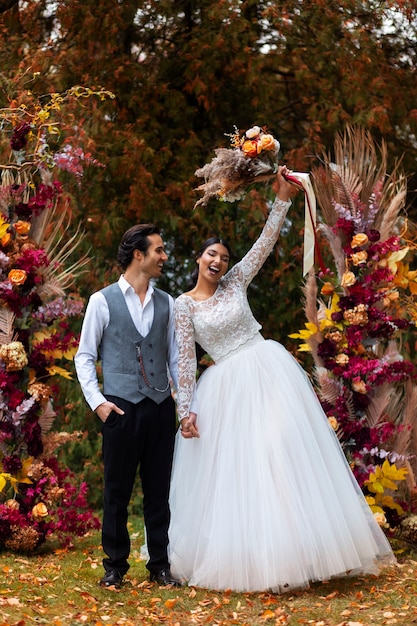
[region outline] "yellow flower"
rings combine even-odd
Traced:
[[[293,333],[289,335],[290,338],[294,338],[301,339],[307,342],[309,338],[316,334],[318,330],[317,326],[313,323],[307,322],[305,325],[305,329],[300,330],[298,333]],[[299,346],[298,351],[311,351],[311,348],[308,343],[304,343]]]
[[[396,264],[397,268],[397,272],[395,273],[394,284],[404,289],[408,288],[413,295],[417,295],[417,270],[409,271],[409,264],[398,262]]]
[[[332,318],[333,313],[337,313],[341,310],[338,303],[339,303],[340,298],[338,294],[334,293],[331,299],[331,304],[330,308],[325,308],[324,313],[325,317],[320,320],[320,330],[323,331],[329,328],[336,328],[343,331],[343,326],[341,323],[335,322]]]
[[[45,504],[43,503],[37,503],[32,509],[32,514],[35,519],[41,519],[48,516],[48,510]]]
[[[405,247],[397,251],[391,253],[387,259],[387,266],[395,276],[398,270],[398,265],[400,261],[402,261],[409,251],[409,247]]]
[[[3,239],[3,238],[6,234],[10,225],[4,217],[3,214],[0,213],[0,240]]]
[[[50,112],[44,109],[40,109],[42,110],[39,110],[36,117],[42,123],[44,123],[50,116]]]
[[[11,479],[11,475],[8,473],[0,473],[0,494],[6,486],[7,485],[7,481]]]
[[[405,480],[406,475],[409,471],[405,468],[397,469],[396,464],[390,464],[386,458],[382,466],[376,466],[374,472],[370,474],[368,479],[363,482],[365,484],[370,492],[378,494],[379,493],[383,493],[385,489],[398,490],[396,482]]]
[[[54,365],[55,366],[48,367],[47,370],[50,376],[58,375],[69,380],[72,380],[73,376],[73,374],[67,370],[61,367]]]
[[[354,273],[350,271],[348,271],[344,273],[342,277],[341,282],[342,287],[348,287],[353,286],[356,282],[356,278]]]
[[[364,233],[357,233],[352,239],[350,244],[352,248],[354,248],[362,246],[367,244],[369,240],[367,235]]]

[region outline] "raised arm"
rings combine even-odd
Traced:
[[[284,174],[291,172],[284,165],[278,168],[277,180],[279,185],[279,191],[267,220],[259,237],[248,252],[235,267],[241,274],[243,280],[247,286],[264,264],[276,243],[281,229],[290,206],[291,205],[290,194],[292,187],[284,178]]]

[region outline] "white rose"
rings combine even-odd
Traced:
[[[260,129],[261,130],[259,126],[254,126],[246,131],[246,133],[245,133],[247,138],[250,139],[257,137],[260,133]]]

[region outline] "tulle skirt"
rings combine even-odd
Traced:
[[[260,337],[258,342],[206,370],[199,381],[197,390],[199,439],[184,439],[177,433],[170,500],[171,516],[169,552],[172,573],[193,586],[219,590],[284,592],[332,577],[378,572],[382,565],[395,563],[395,558],[384,534],[376,522],[351,472],[334,432],[331,428],[305,372],[282,345]]]

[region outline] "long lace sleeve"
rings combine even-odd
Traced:
[[[277,198],[274,203],[270,213],[260,236],[248,252],[235,267],[235,271],[239,271],[246,287],[262,267],[272,250],[277,241],[279,234],[292,201],[284,201]]]
[[[195,386],[197,361],[196,356],[194,330],[190,312],[186,302],[180,297],[175,301],[175,322],[176,336],[178,347],[178,378],[177,401],[178,418],[181,420],[189,416],[191,402]]]

